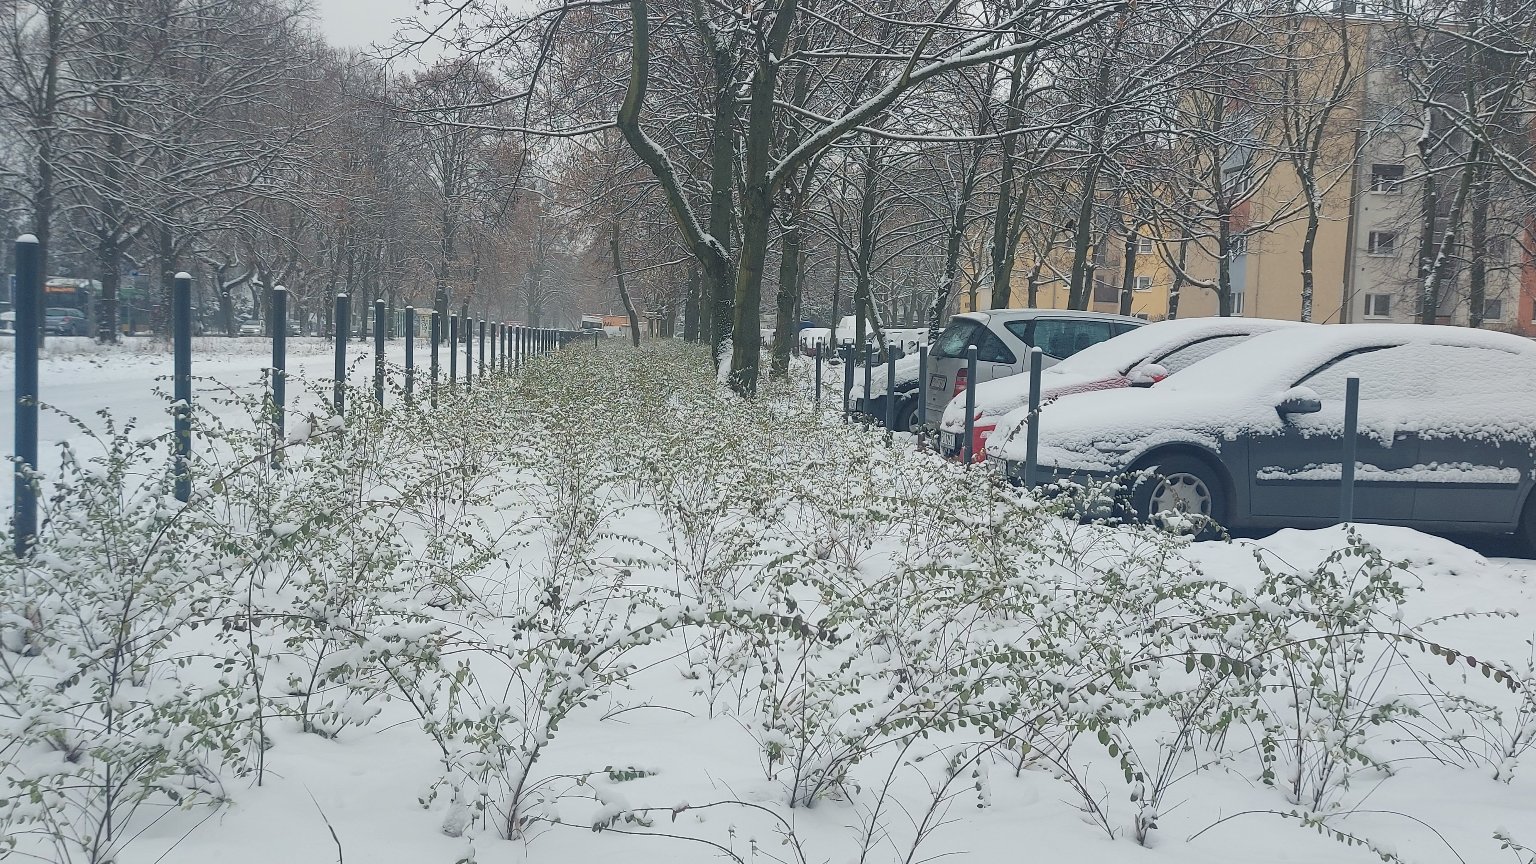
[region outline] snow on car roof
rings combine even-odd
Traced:
[[[1161,386],[1171,390],[1211,391],[1236,387],[1251,387],[1255,381],[1264,380],[1283,388],[1314,370],[1321,363],[1353,350],[1415,343],[1498,349],[1536,357],[1536,343],[1522,337],[1494,331],[1442,325],[1401,324],[1334,324],[1297,330],[1292,328],[1260,334],[1215,356],[1194,364]]]
[[[1318,326],[1274,319],[1234,317],[1194,317],[1152,323],[1088,347],[1051,368],[1059,373],[1096,372],[1113,370],[1123,373],[1129,371],[1131,365],[1145,358],[1157,356],[1173,348],[1205,337],[1257,334],[1288,327]]]
[[[1107,320],[1124,322],[1142,326],[1147,323],[1144,319],[1110,313],[1081,310],[1068,310],[1044,308],[1019,308],[1008,309],[982,310],[958,314],[953,318],[965,318],[986,322],[995,317],[1001,320],[1020,320],[1039,317],[1081,318],[1095,320]]]

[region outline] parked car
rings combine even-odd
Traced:
[[[1191,366],[1155,389],[1131,388],[1083,394],[1050,406],[1039,418],[1039,460],[1047,479],[1124,479],[1130,505],[1142,519],[1184,514],[1176,523],[1207,533],[1217,525],[1235,527],[1321,526],[1339,521],[1342,438],[1346,381],[1353,375],[1360,380],[1354,520],[1457,533],[1518,533],[1526,544],[1536,548],[1536,504],[1530,496],[1536,471],[1536,342],[1516,336],[1474,329],[1423,325],[1353,324],[1272,331]],[[989,440],[986,455],[1017,479],[1026,453],[1024,435]]]
[[[247,319],[240,324],[238,331],[238,335],[242,337],[247,336],[261,336],[265,335],[266,331],[265,323],[260,319]]]
[[[1069,395],[1099,390],[1152,385],[1216,353],[1236,345],[1257,334],[1281,328],[1311,326],[1294,322],[1244,317],[1201,317],[1151,323],[1085,349],[1044,371],[1041,378],[1041,404]],[[1016,375],[982,383],[976,387],[972,451],[976,460],[984,459],[985,445],[1003,416],[1029,404],[1030,384],[1028,375]],[[966,397],[962,394],[949,401],[939,422],[939,445],[943,456],[958,459],[963,449]],[[1022,434],[1025,424],[1005,428],[1005,434]]]
[[[0,314],[0,337],[12,337],[16,336],[15,321],[16,316],[14,311],[7,311]]]
[[[928,417],[939,418],[949,402],[969,386],[1027,371],[1029,348],[1039,346],[1044,353],[1044,366],[1050,367],[1089,347],[1145,325],[1141,319],[1103,313],[1045,309],[1006,309],[959,314],[953,317],[931,346],[928,380],[922,384]],[[966,348],[971,345],[977,346],[977,381],[966,381]]]
[[[287,335],[293,337],[297,337],[301,335],[302,329],[298,321],[287,321]]]
[[[45,312],[44,330],[49,335],[66,336],[75,336],[86,335],[86,320],[83,312],[77,309],[65,307],[46,307]]]

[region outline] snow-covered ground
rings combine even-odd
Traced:
[[[230,429],[217,442],[221,472],[204,465],[194,503],[183,510],[144,490],[154,447],[48,480],[56,514],[35,563],[0,572],[0,775],[11,784],[0,833],[43,860],[143,862],[786,862],[1059,861],[1082,862],[1531,862],[1496,834],[1534,845],[1536,709],[1532,646],[1536,564],[1485,557],[1446,540],[1391,527],[1280,532],[1264,538],[1192,545],[1149,528],[1080,526],[1058,509],[838,419],[787,388],[745,404],[714,385],[702,355],[679,345],[570,350],[428,412],[360,412],[288,452],[284,471],[236,467],[263,445]],[[163,418],[151,392],[163,359],[49,359],[43,370],[76,405]],[[198,368],[234,389],[258,387],[262,357],[232,354]],[[322,347],[304,368],[322,378],[330,360]]]

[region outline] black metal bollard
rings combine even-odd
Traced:
[[[594,345],[594,349],[600,348],[601,329],[593,329]]]
[[[478,377],[483,380],[486,372],[487,321],[481,320],[479,323],[478,333],[479,349],[479,360],[477,368]]]
[[[385,360],[384,347],[386,328],[386,315],[385,302],[381,299],[377,299],[374,304],[374,392],[376,404],[381,407],[384,405]]]
[[[814,351],[815,357],[813,399],[814,406],[819,409],[821,402],[822,395],[823,353],[823,347],[819,342],[815,347]]]
[[[872,407],[870,403],[872,392],[872,368],[877,356],[875,349],[871,346],[865,346],[863,381],[863,397],[860,411],[872,419]]]
[[[977,367],[977,349],[976,345],[969,345],[966,352],[967,374],[965,401],[964,439],[963,443],[964,463],[968,466],[974,461],[975,395]]]
[[[854,352],[852,345],[838,347],[839,353],[843,355],[844,375],[843,400],[843,413],[846,420],[850,414],[850,399],[854,384],[853,360]]]
[[[926,435],[927,417],[927,400],[926,396],[928,383],[927,378],[929,351],[927,344],[919,347],[918,384],[916,392],[918,401],[916,419],[920,438]]]
[[[1030,353],[1029,383],[1030,387],[1028,428],[1026,434],[1026,455],[1024,475],[1025,488],[1033,488],[1037,483],[1041,386],[1041,378],[1043,366],[1043,350],[1038,347],[1032,347]]]
[[[191,376],[191,300],[192,276],[184,271],[175,274],[173,285],[173,365],[175,433],[175,497],[182,502],[189,501],[191,489],[191,471],[190,467],[192,391]]]
[[[514,372],[521,368],[523,345],[523,327],[519,326],[513,328],[513,368]]]
[[[464,382],[467,391],[471,388],[474,376],[474,352],[475,324],[474,320],[465,316],[463,323],[464,361]]]
[[[441,337],[441,315],[436,309],[430,313],[429,329],[430,341],[429,381],[429,405],[434,409],[437,405],[437,390],[440,371],[439,353]]]
[[[404,311],[404,371],[403,394],[406,403],[410,404],[413,398],[414,380],[414,344],[416,332],[415,311],[413,306],[407,306]]]
[[[287,313],[288,299],[286,288],[277,285],[271,294],[271,312],[274,328],[272,342],[271,378],[273,439],[274,445],[272,459],[274,463],[280,462],[283,448],[286,444],[285,425]]]
[[[457,383],[457,363],[459,320],[457,316],[450,314],[448,329],[448,356],[449,364],[448,383],[451,386]]]
[[[339,415],[344,415],[346,374],[346,346],[350,331],[350,297],[345,294],[339,294],[335,299],[334,319],[335,323],[335,362],[333,392],[333,404],[335,412]]]
[[[1347,377],[1344,409],[1343,450],[1341,466],[1340,514],[1341,522],[1348,523],[1354,520],[1354,490],[1357,455],[1358,409],[1360,384],[1358,376],[1352,374]]]
[[[37,501],[31,475],[38,463],[38,368],[39,336],[43,321],[41,302],[42,284],[40,262],[41,247],[36,236],[27,233],[15,241],[16,283],[13,301],[16,315],[14,408],[15,412],[14,499],[12,521],[14,553],[18,558],[28,555],[37,535]]]
[[[886,440],[888,444],[893,441],[894,430],[896,398],[895,375],[895,343],[891,343],[887,348],[887,361],[886,365],[887,377],[885,414]]]

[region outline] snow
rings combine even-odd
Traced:
[[[1041,462],[1080,471],[1121,470],[1158,445],[1186,442],[1212,449],[1243,436],[1279,434],[1287,421],[1275,410],[1289,390],[1302,382],[1321,398],[1323,411],[1300,419],[1310,435],[1337,435],[1342,433],[1344,382],[1349,373],[1362,375],[1361,434],[1390,446],[1396,435],[1411,433],[1426,437],[1528,442],[1536,439],[1536,342],[1505,334],[1451,327],[1364,324],[1293,328],[1261,334],[1188,368],[1154,387],[1083,393],[1040,412]],[[998,422],[1009,434],[993,434],[987,444],[988,457],[1024,460],[1023,410],[1016,410]],[[1114,457],[1105,457],[1106,443],[1113,445]]]
[[[1130,386],[1129,374],[1142,364],[1197,341],[1226,336],[1248,336],[1284,328],[1315,326],[1271,319],[1227,317],[1198,317],[1151,323],[1089,347],[1042,371],[1042,402],[1072,394]],[[986,423],[1028,405],[1029,381],[1027,373],[983,382],[976,391],[977,422]],[[947,431],[962,431],[964,424],[964,393],[946,405],[941,426]]]
[[[433,424],[414,418],[291,470],[315,472],[267,491],[292,496],[268,532],[230,533],[165,567],[200,604],[226,579],[268,594],[254,598],[331,634],[382,616],[369,638],[314,660],[342,685],[320,692],[334,707],[334,726],[305,733],[293,715],[268,717],[260,745],[267,772],[223,773],[224,805],[149,806],[136,815],[116,863],[419,862],[1007,861],[1019,857],[1100,864],[1374,862],[1373,854],[1299,825],[1311,817],[1419,864],[1508,861],[1493,833],[1508,825],[1527,843],[1536,796],[1529,747],[1506,757],[1495,750],[1530,733],[1530,613],[1536,610],[1536,562],[1486,557],[1442,538],[1384,526],[1279,532],[1263,539],[1191,544],[1148,529],[1081,525],[970,472],[769,391],[753,404],[712,388],[704,353],[603,345],[607,365],[590,371],[570,357],[527,380],[489,383],[467,410]],[[456,497],[427,496],[396,512],[317,522],[310,498],[334,494],[391,503],[397,492],[354,481],[426,453],[487,470]],[[208,660],[228,656],[238,679],[247,641],[284,632],[234,616],[177,636],[187,667],[164,671],[155,694],[212,693],[223,679]],[[168,425],[152,391],[164,361],[126,356],[99,364],[51,357],[43,366],[61,397],[96,371],[117,376],[98,400]],[[347,680],[348,669],[431,634],[446,634],[440,659],[455,687],[430,688],[431,657],[422,660],[420,689],[399,690],[386,674]],[[63,752],[29,748],[27,758],[0,757],[4,779],[37,778],[70,765]],[[262,358],[241,353],[196,366],[231,389],[251,387]],[[7,596],[0,617],[7,671],[21,667],[27,614]],[[276,638],[255,644],[279,691],[300,650]],[[196,736],[173,716],[144,739],[172,749],[196,747]],[[1293,800],[1291,781],[1332,763],[1321,803]],[[62,716],[49,702],[0,718],[6,735]],[[409,552],[389,574],[354,569],[351,555]],[[1265,738],[1308,749],[1309,760],[1263,761]],[[376,449],[385,457],[328,488],[327,473]],[[450,717],[474,724],[445,748],[428,731]],[[1187,739],[1172,717],[1216,702]],[[1479,672],[1508,668],[1527,689],[1515,694]],[[282,604],[304,579],[320,612]],[[496,781],[519,785],[528,795],[514,815]],[[1275,690],[1214,688],[1260,673]],[[482,811],[475,790],[483,775],[497,806]],[[282,558],[284,544],[300,544],[320,560]],[[1426,640],[1458,653],[1451,663],[1420,649]],[[412,464],[398,476],[428,480],[439,475]],[[1283,685],[1298,670],[1317,675],[1307,687]],[[557,723],[547,721],[564,699],[579,699]],[[1359,639],[1366,626],[1405,638]],[[1122,777],[1122,755],[1144,776]],[[1156,821],[1145,849],[1134,833]]]

